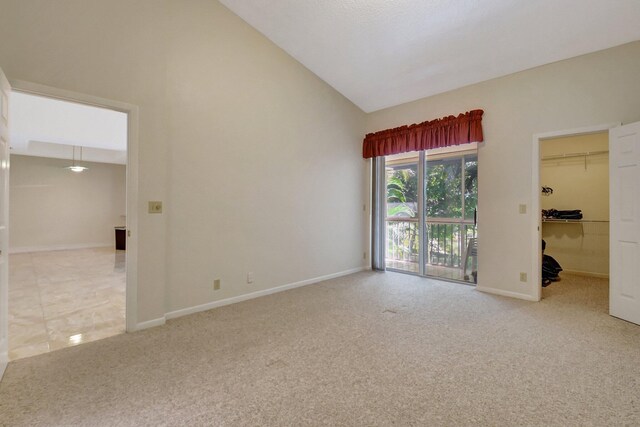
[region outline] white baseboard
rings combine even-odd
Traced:
[[[566,270],[567,269],[563,270],[563,274],[564,273],[581,276],[592,277],[608,279],[609,278],[609,274],[597,273],[592,272],[588,272],[573,270]]]
[[[327,280],[348,275],[367,270],[369,267],[361,267],[327,275],[313,278],[276,287],[258,291],[233,297],[215,301],[200,305],[168,312],[165,316],[166,319],[171,319],[208,310],[215,308],[232,304],[269,295],[308,285],[313,284]]]
[[[480,286],[476,286],[476,289],[479,291],[492,294],[524,300],[537,302],[538,300],[536,297],[528,294],[520,293],[511,291],[507,291],[500,289]]]
[[[91,248],[100,248],[114,246],[113,242],[108,243],[94,243],[72,244],[41,246],[9,248],[9,254],[13,254],[35,252],[66,250],[86,249]]]
[[[8,352],[4,352],[0,354],[0,380],[2,380],[5,371],[8,364]]]
[[[137,324],[134,331],[138,331],[158,326],[164,325],[166,322],[166,317],[164,316],[162,317],[142,322]]]

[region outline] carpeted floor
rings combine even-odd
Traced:
[[[398,274],[366,272],[170,321],[166,326],[98,341],[10,363],[0,387],[0,425],[257,425],[420,425],[540,425],[585,426],[640,425],[640,327],[607,315],[607,281],[568,276],[545,289],[543,302],[533,303],[484,294],[471,287]]]

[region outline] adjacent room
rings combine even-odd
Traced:
[[[540,179],[543,184],[541,190],[542,226],[542,238],[545,242],[542,275],[543,297],[549,298],[559,294],[599,306],[604,312],[608,312],[609,284],[609,136],[608,131],[584,135],[553,138],[541,141]],[[555,262],[561,269],[560,273],[554,271]]]
[[[345,1],[167,0],[0,0],[0,425],[441,426],[640,425],[640,84],[640,2],[636,0]],[[126,139],[115,148],[90,136],[16,135],[21,97],[28,94],[119,113]],[[103,136],[106,118],[87,127]],[[67,114],[46,124],[66,123]],[[559,268],[543,268],[552,258]]]
[[[14,360],[115,335],[125,331],[125,210],[127,125],[125,114],[100,108],[13,91],[11,98],[11,165],[9,192],[10,217],[9,272],[9,359]]]

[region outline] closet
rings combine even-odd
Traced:
[[[558,138],[541,141],[540,183],[541,187],[541,210],[546,211],[552,210],[565,211],[581,210],[581,215],[567,215],[571,219],[546,218],[543,214],[542,225],[542,237],[546,242],[545,253],[556,259],[563,268],[563,273],[608,278],[609,270],[609,175],[608,132]]]

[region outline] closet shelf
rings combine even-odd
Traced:
[[[579,157],[584,157],[597,155],[608,154],[609,151],[603,150],[601,151],[595,151],[576,153],[568,153],[548,156],[542,157],[542,161],[549,160],[554,160]]]

